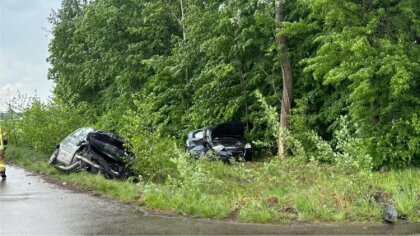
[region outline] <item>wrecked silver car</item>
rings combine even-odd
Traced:
[[[106,178],[125,179],[132,175],[132,167],[135,157],[133,153],[127,149],[127,144],[125,140],[114,133],[99,131],[92,128],[80,128],[65,138],[57,147],[50,158],[49,164],[52,165],[61,170],[69,172],[78,172],[83,170],[89,172],[103,174]]]
[[[244,127],[242,124],[234,122],[230,122],[221,124],[215,127],[208,127],[192,131],[188,133],[188,137],[186,143],[186,150],[193,158],[200,158],[213,155],[225,162],[229,162],[229,160],[233,158],[237,161],[248,161],[252,160],[252,149],[251,144],[246,142],[244,138]]]

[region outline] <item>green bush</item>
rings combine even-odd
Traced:
[[[127,110],[126,113],[121,115],[122,127],[119,131],[120,134],[126,138],[131,144],[137,159],[134,167],[137,173],[139,173],[141,178],[149,181],[160,182],[164,182],[169,175],[175,176],[177,172],[176,165],[170,160],[177,155],[177,144],[174,138],[162,135],[159,129],[159,125],[156,121],[159,114],[152,111],[152,108],[146,103],[142,103],[136,99],[135,104],[136,108],[134,109]]]
[[[27,109],[19,120],[9,120],[5,122],[6,128],[10,134],[11,138],[10,140],[12,144],[33,148],[44,153],[48,153],[52,152],[56,145],[64,138],[75,130],[86,125],[87,121],[82,114],[84,107],[83,106],[75,107],[66,106],[56,103],[48,104],[44,104],[39,101],[35,101],[30,108]]]

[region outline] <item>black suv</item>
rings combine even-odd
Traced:
[[[188,133],[188,137],[186,143],[186,150],[193,158],[200,158],[212,155],[219,157],[222,161],[227,162],[233,157],[236,161],[248,161],[252,160],[252,149],[251,144],[247,143],[244,137],[244,127],[242,124],[234,122],[219,124],[215,127],[207,127],[192,131]]]

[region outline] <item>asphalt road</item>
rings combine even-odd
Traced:
[[[150,216],[134,209],[129,205],[121,204],[114,201],[96,197],[83,193],[77,193],[64,189],[60,186],[48,183],[41,178],[19,168],[13,167],[8,167],[8,180],[0,182],[0,235],[41,235],[49,234],[56,235],[83,234],[172,234],[233,234],[237,235],[252,234],[306,234],[403,234],[420,234],[420,224],[406,223],[400,223],[393,225],[380,224],[374,225],[347,224],[343,225],[275,225],[247,224],[189,219],[178,217],[172,217]]]

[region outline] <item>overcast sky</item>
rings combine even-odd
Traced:
[[[31,96],[35,95],[35,90],[38,97],[45,101],[51,96],[51,92],[53,88],[53,83],[47,79],[47,71],[49,66],[45,59],[48,57],[48,46],[51,36],[48,31],[51,27],[47,19],[53,9],[58,9],[61,4],[61,0],[0,0],[0,112],[6,109],[6,99],[15,97],[18,91]]]

